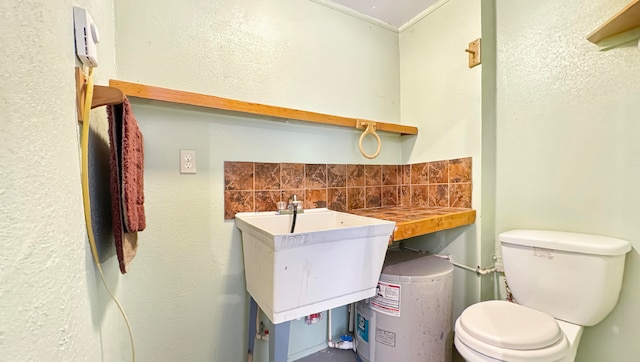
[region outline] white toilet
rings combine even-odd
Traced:
[[[632,247],[627,241],[608,237],[555,231],[533,230],[514,230],[500,234],[505,274],[510,289],[517,304],[506,301],[489,301],[477,303],[465,309],[455,323],[455,347],[467,362],[492,361],[538,361],[543,362],[574,361],[584,326],[595,326],[610,313],[617,303],[623,278],[625,255]]]

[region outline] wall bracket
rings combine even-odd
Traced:
[[[468,48],[464,51],[468,53],[468,68],[472,68],[480,64],[481,64],[481,39],[479,38],[469,43]]]
[[[91,109],[102,106],[122,103],[124,100],[124,93],[118,88],[106,86],[94,85],[93,87],[92,96]],[[82,122],[83,111],[84,112],[87,83],[87,77],[83,70],[79,67],[75,67],[76,93],[76,104],[78,121]]]

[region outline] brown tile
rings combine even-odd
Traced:
[[[360,209],[365,207],[365,187],[348,187],[347,190],[347,204],[349,210],[356,209]]]
[[[428,163],[429,167],[429,184],[443,184],[448,183],[449,178],[448,177],[448,160],[442,161],[434,161]]]
[[[254,193],[251,191],[224,191],[224,219],[226,220],[234,218],[236,213],[241,212],[249,212],[254,211],[254,198],[253,200]]]
[[[392,213],[383,217],[410,220],[414,213],[434,215],[448,207],[471,208],[472,193],[471,174],[471,157],[450,160],[426,162],[408,165],[366,165],[282,163],[224,162],[225,189],[224,198],[224,219],[232,219],[237,212],[271,211],[276,209],[275,203],[280,200],[287,201],[294,192],[306,208],[328,207],[333,210],[344,211],[357,209],[385,207],[385,211],[375,210],[371,212],[392,212],[387,208],[394,208]],[[412,206],[412,215],[408,215],[400,206]]]
[[[408,165],[401,165],[402,171],[402,176],[401,174],[402,180],[402,184],[405,185],[410,185],[411,183],[411,165],[407,164]]]
[[[304,188],[308,190],[308,189],[319,188],[327,188],[327,168],[326,164],[305,164],[305,181]]]
[[[428,207],[434,207],[438,206],[443,207],[449,207],[449,200],[448,185],[428,185]]]
[[[224,168],[225,190],[254,190],[254,162],[234,162],[224,161]]]
[[[410,180],[411,185],[424,185],[428,184],[428,163],[424,162],[425,163],[411,164],[411,182]]]
[[[347,187],[342,187],[340,188],[327,188],[327,207],[332,210],[339,211],[347,211]]]
[[[399,177],[400,177],[399,169],[402,166],[394,165],[382,165],[382,185],[387,186],[395,185],[399,185],[400,181]]]
[[[382,189],[381,206],[395,206],[399,205],[399,186],[383,186]]]
[[[454,184],[450,184],[449,187],[450,207],[471,208],[472,194],[472,183],[456,183]]]
[[[304,207],[305,194],[305,190],[303,189],[294,189],[290,190],[281,190],[281,200],[287,202],[288,204],[289,199],[295,194],[297,197],[298,201],[302,201]]]
[[[458,183],[471,182],[472,168],[472,157],[463,158],[455,159],[449,161],[449,183]]]
[[[408,185],[402,185],[400,188],[400,205],[405,206],[410,206],[411,204],[411,197],[410,186]]]
[[[381,187],[379,186],[375,186],[371,187],[365,187],[365,200],[366,198],[365,206],[366,208],[379,207],[381,206]]]
[[[424,206],[428,206],[428,185],[410,185],[411,201],[411,206],[413,207]]]
[[[280,201],[281,195],[281,191],[255,191],[254,200],[255,198],[255,211],[277,211],[276,201]]]
[[[347,167],[347,187],[356,187],[365,186],[364,175],[364,165],[360,165],[348,164]]]
[[[303,204],[305,209],[322,208],[327,206],[327,191],[326,187],[321,189],[309,189],[305,190],[305,199]]]
[[[304,188],[304,164],[300,163],[281,163],[280,167],[281,169],[281,188],[285,190],[298,189]]]
[[[280,172],[280,163],[255,163],[255,190],[280,190],[280,181],[281,177]]]
[[[382,170],[381,165],[365,165],[365,186],[381,186],[382,182]]]
[[[331,164],[327,166],[327,187],[346,187],[346,180],[347,164]]]

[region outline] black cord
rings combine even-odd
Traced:
[[[293,203],[293,218],[291,228],[291,233],[294,233],[296,223],[297,213],[297,203]]]

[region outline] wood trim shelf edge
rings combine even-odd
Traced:
[[[406,222],[398,222],[393,237],[394,242],[417,236],[423,235],[439,231],[450,229],[461,226],[469,225],[475,223],[476,217],[476,211],[472,209],[466,210],[444,215],[440,215],[432,217]]]
[[[603,40],[612,36],[627,32],[636,28],[640,27],[640,0],[634,0],[595,30],[587,36],[587,40],[595,44],[599,43]]]
[[[111,87],[119,88],[126,96],[190,105],[216,109],[282,118],[322,124],[356,128],[358,121],[373,122],[377,130],[395,133],[402,135],[416,135],[418,131],[417,127],[380,122],[369,121],[360,119],[344,117],[300,110],[242,101],[203,94],[158,87],[112,79],[108,82]]]
[[[389,243],[395,242],[414,237],[463,226],[474,224],[476,220],[476,210],[468,208],[444,207],[422,207],[400,206],[384,206],[382,207],[360,209],[353,209],[346,212],[362,216],[396,222],[396,227]]]

